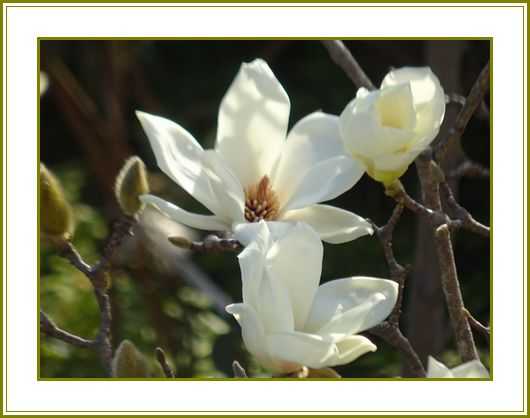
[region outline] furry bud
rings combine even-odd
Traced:
[[[149,187],[145,165],[141,159],[135,156],[127,160],[116,179],[115,188],[116,197],[121,209],[126,215],[133,216],[143,209],[144,205],[138,197],[149,192]]]

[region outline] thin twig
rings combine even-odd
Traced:
[[[388,265],[391,279],[397,282],[399,287],[398,298],[394,307],[387,320],[373,328],[369,330],[370,333],[379,337],[396,348],[402,353],[412,375],[416,377],[425,377],[425,371],[420,359],[408,340],[402,333],[399,328],[399,321],[401,314],[401,309],[406,278],[408,273],[408,269],[400,265],[397,261],[394,254],[392,242],[394,229],[400,218],[404,208],[403,203],[399,202],[394,209],[392,214],[388,221],[384,226],[380,227],[372,223],[375,233],[383,248],[385,259]]]
[[[93,348],[97,342],[93,340],[89,340],[66,331],[58,327],[48,315],[41,310],[40,313],[40,330],[46,335],[57,339],[72,345],[83,348]]]
[[[351,53],[346,47],[342,41],[338,40],[323,40],[322,43],[327,50],[331,58],[346,74],[358,88],[363,87],[369,90],[373,90],[376,88]]]
[[[232,364],[233,373],[235,378],[248,378],[248,376],[245,370],[238,361],[234,360]]]
[[[165,352],[160,347],[156,347],[155,351],[157,360],[161,367],[164,373],[167,378],[173,378],[176,376],[175,375],[169,364],[166,359]]]
[[[450,187],[446,181],[442,181],[440,184],[441,191],[445,194],[446,200],[450,209],[453,211],[456,218],[461,221],[460,226],[471,231],[476,233],[488,239],[490,235],[490,228],[486,226],[474,219],[472,215],[463,207],[457,202],[454,196]]]
[[[485,179],[490,177],[490,170],[477,163],[469,160],[465,160],[454,169],[445,176],[449,179],[453,179],[458,180],[463,177],[476,178],[483,178]]]
[[[490,337],[490,327],[488,327],[484,325],[471,315],[471,313],[466,309],[465,308],[465,313],[469,322],[469,323],[473,329],[477,331],[482,335],[489,341]]]
[[[437,144],[436,153],[437,159],[440,160],[440,157],[445,153],[448,144],[459,140],[462,136],[471,118],[483,100],[484,97],[489,88],[489,75],[490,71],[488,62],[482,70],[471,89],[462,108],[456,118],[454,125],[450,130],[447,138]]]
[[[168,237],[168,240],[177,247],[203,253],[208,252],[237,252],[242,250],[243,246],[238,240],[229,238],[220,238],[215,235],[208,235],[202,240],[204,241],[193,242],[183,237]]]

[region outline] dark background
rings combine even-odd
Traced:
[[[138,109],[174,120],[190,131],[206,149],[213,147],[219,103],[242,63],[259,57],[266,60],[291,98],[290,126],[305,115],[316,110],[339,114],[357,91],[342,71],[332,62],[323,46],[315,40],[205,41],[67,41],[46,40],[40,41],[40,64],[50,79],[49,90],[41,97],[40,120],[40,159],[60,178],[75,209],[77,225],[74,243],[88,260],[95,261],[111,222],[119,216],[113,192],[114,179],[127,156],[138,155],[148,164],[152,192],[189,209],[202,210],[196,202],[158,170],[148,142],[133,112]],[[221,308],[230,300],[241,301],[241,288],[238,264],[234,254],[185,255],[167,244],[165,236],[191,233],[151,212],[145,214],[135,236],[116,256],[112,291],[114,348],[125,338],[132,341],[152,360],[155,346],[164,347],[179,377],[231,376],[231,362],[237,358],[254,376],[261,372],[242,346],[239,327]],[[395,232],[394,248],[399,262],[415,266],[407,284],[401,327],[424,359],[429,353],[452,365],[458,362],[440,287],[435,259],[430,252],[430,237],[412,215],[405,213]],[[466,95],[489,56],[489,41],[382,41],[354,40],[345,42],[376,86],[391,67],[430,65],[447,92]],[[46,246],[41,246],[40,304],[61,327],[85,337],[93,337],[98,327],[98,312],[88,281]],[[490,266],[489,241],[463,231],[455,237],[456,259],[466,306],[483,323],[489,323],[490,305],[489,284]],[[380,245],[374,237],[364,237],[348,244],[326,245],[322,281],[355,275],[389,277]],[[103,375],[96,354],[41,336],[40,377],[99,377]],[[366,176],[352,189],[331,203],[384,225],[393,207],[393,201],[385,196],[380,185]],[[371,336],[379,350],[337,370],[345,377],[391,377],[403,373],[398,351]],[[489,119],[484,115],[472,118],[459,146],[453,147],[445,164],[448,171],[466,156],[489,168]],[[461,202],[479,221],[489,224],[489,179],[465,178],[452,184]],[[402,180],[410,194],[417,196],[417,176],[413,165]],[[460,106],[449,103],[440,137],[446,135]],[[486,365],[489,353],[487,343],[479,336],[475,337]]]

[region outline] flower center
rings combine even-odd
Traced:
[[[277,219],[279,208],[279,202],[275,192],[272,189],[268,176],[264,176],[258,183],[245,189],[245,217],[248,222],[257,222],[261,220],[273,220]]]

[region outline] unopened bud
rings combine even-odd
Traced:
[[[117,177],[115,185],[115,194],[121,209],[126,215],[133,216],[139,212],[145,206],[138,197],[149,192],[149,188],[145,166],[143,162],[140,158],[135,156],[127,160]]]
[[[177,247],[184,249],[190,249],[192,246],[192,242],[186,238],[184,237],[176,236],[172,236],[174,237],[168,237],[168,239],[171,243]]]
[[[52,239],[70,239],[74,229],[74,221],[72,209],[66,199],[61,185],[58,179],[46,168],[44,164],[40,163],[40,214],[41,212],[40,227],[41,231]]]
[[[149,369],[147,361],[141,352],[137,349],[133,343],[128,340],[123,340],[116,351],[112,363],[112,373],[113,377],[124,378],[136,378],[149,377]]]

